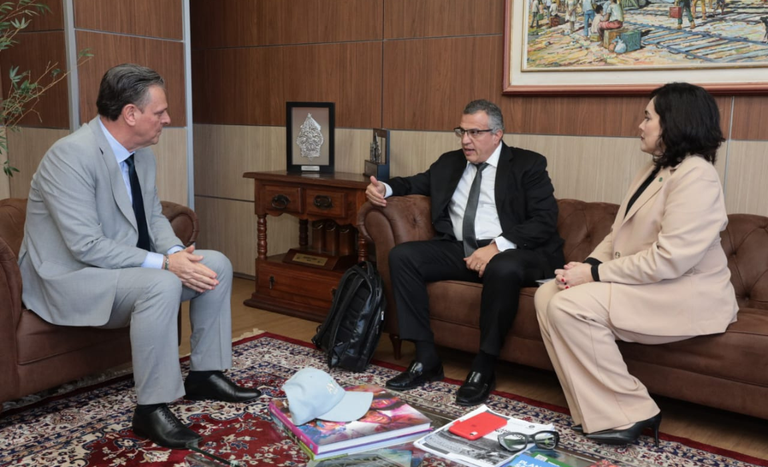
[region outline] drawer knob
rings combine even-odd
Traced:
[[[313,202],[314,206],[320,209],[329,209],[333,207],[333,205],[331,197],[326,195],[316,195]]]
[[[272,198],[271,205],[274,209],[285,209],[288,205],[290,203],[290,199],[286,196],[282,194],[278,194]]]

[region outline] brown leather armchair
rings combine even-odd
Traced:
[[[721,236],[740,308],[737,322],[730,325],[725,333],[699,337],[676,343],[653,346],[621,342],[620,347],[631,372],[656,394],[768,419],[768,283],[768,217],[734,213],[729,216],[729,225]],[[394,344],[396,358],[400,358],[397,317],[389,275],[389,251],[397,244],[408,241],[431,239],[434,234],[430,219],[429,198],[422,196],[389,197],[386,208],[377,208],[367,202],[359,211],[358,224],[361,234],[375,245],[377,265],[383,279],[388,303],[384,327]],[[431,324],[436,344],[475,353],[479,346],[479,315],[481,284],[456,281],[441,281],[428,284]],[[558,231],[565,241],[564,254],[566,261],[583,261],[608,232],[619,205],[559,199]],[[541,338],[533,302],[535,287],[521,290],[518,315],[501,352],[503,360],[551,370],[552,366]]]
[[[131,353],[128,329],[106,330],[88,327],[72,327],[51,325],[24,307],[21,300],[22,282],[17,256],[23,239],[26,208],[26,199],[0,199],[0,403],[30,394],[129,362],[131,358]],[[177,236],[188,246],[197,238],[199,228],[197,216],[190,208],[171,202],[162,202],[163,213],[169,220]]]

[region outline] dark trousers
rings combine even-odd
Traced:
[[[482,278],[477,273],[466,268],[462,242],[447,240],[430,240],[404,243],[395,246],[390,252],[389,260],[391,280],[398,314],[400,338],[404,340],[434,342],[434,338],[429,321],[429,301],[426,287],[427,283],[442,280],[457,280],[483,284],[480,314],[481,350],[490,355],[498,356],[504,343],[505,336],[513,324],[518,308],[519,292],[522,287],[535,286],[535,280],[553,276],[553,270],[543,254],[527,250],[512,249],[498,254],[488,263]]]

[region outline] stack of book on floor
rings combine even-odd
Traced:
[[[370,410],[361,419],[350,422],[330,422],[317,419],[303,425],[298,426],[292,423],[289,409],[286,400],[275,399],[270,402],[269,413],[276,425],[288,436],[298,443],[299,447],[314,461],[353,454],[407,443],[421,437],[432,428],[430,419],[403,401],[398,397],[377,386],[361,385],[344,389],[348,391],[374,392]]]
[[[503,434],[518,433],[530,436],[540,431],[556,431],[553,424],[539,424],[507,416],[493,411],[483,405],[413,443],[415,447],[451,461],[473,467],[587,467],[595,465],[594,460],[563,449],[543,450],[531,443],[523,450],[515,452],[505,449],[499,442],[499,436]],[[450,431],[452,425],[485,413],[502,418],[501,426],[486,435],[472,440],[455,434]]]

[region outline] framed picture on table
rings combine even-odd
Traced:
[[[332,173],[334,169],[335,117],[335,104],[331,102],[286,102],[286,124],[287,172]]]

